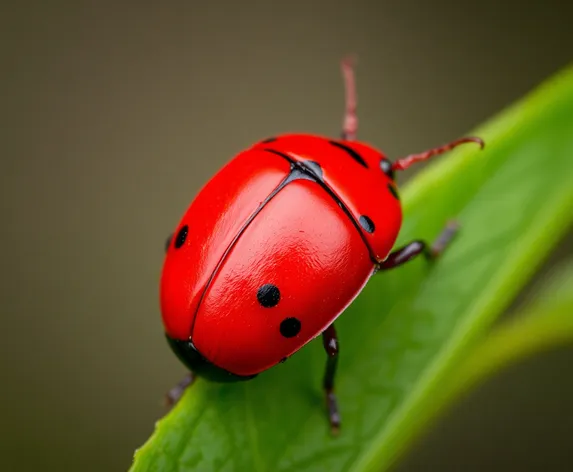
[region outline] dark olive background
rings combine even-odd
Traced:
[[[165,238],[202,184],[227,160],[254,141],[282,132],[301,131],[337,135],[340,129],[343,94],[337,61],[349,51],[358,54],[360,137],[384,149],[393,158],[456,138],[522,95],[571,60],[573,45],[573,4],[555,0],[526,2],[382,1],[327,2],[307,1],[141,2],[130,7],[116,3],[53,2],[3,2],[0,7],[1,91],[0,109],[2,258],[1,301],[0,469],[6,472],[19,470],[94,471],[126,470],[134,449],[145,441],[162,411],[162,395],[184,372],[163,339],[158,306],[158,284]],[[571,444],[572,350],[563,349],[517,366],[473,393],[439,422],[401,465],[403,471],[442,470],[570,470],[573,459]],[[544,269],[550,273],[555,263],[573,254],[571,237]]]

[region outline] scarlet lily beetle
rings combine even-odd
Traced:
[[[171,403],[175,402],[196,375],[218,382],[231,382],[247,380],[283,361],[321,333],[327,359],[323,385],[330,424],[333,431],[339,431],[340,420],[334,388],[339,349],[334,322],[359,293],[373,274],[397,267],[421,254],[429,260],[435,259],[446,247],[455,233],[455,226],[447,226],[432,246],[419,239],[392,251],[402,223],[402,211],[394,173],[469,141],[484,146],[483,140],[475,137],[462,138],[445,145],[391,162],[381,151],[357,140],[356,97],[353,62],[346,58],[342,63],[346,100],[342,135],[339,139],[303,134],[288,134],[262,140],[235,156],[203,187],[184,214],[167,244],[160,286],[161,311],[167,341],[175,353],[192,373],[167,395]]]

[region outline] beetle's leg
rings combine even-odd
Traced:
[[[172,406],[178,402],[184,393],[187,388],[192,384],[195,379],[195,377],[192,372],[189,372],[181,381],[166,394],[166,402],[168,407]]]
[[[336,372],[339,352],[338,341],[334,324],[332,324],[322,333],[323,341],[323,345],[328,357],[327,358],[326,368],[323,382],[323,386],[325,393],[325,397],[331,429],[333,434],[337,434],[340,428],[340,415],[338,409],[337,400],[334,391],[334,379]]]
[[[434,242],[430,249],[429,258],[434,259],[444,252],[444,251],[451,242],[457,233],[460,226],[458,222],[454,220],[450,220],[446,225],[438,237]]]
[[[354,60],[352,57],[348,57],[343,60],[341,64],[345,90],[345,111],[343,125],[343,130],[341,136],[343,140],[351,141],[355,140],[358,126],[358,120],[356,111],[357,105],[357,97],[354,70]]]
[[[432,260],[438,257],[445,249],[451,241],[457,232],[459,225],[455,222],[449,222],[431,247],[428,247],[426,242],[420,240],[416,240],[391,253],[386,260],[379,264],[378,270],[388,270],[399,266],[409,261],[422,253],[427,259]]]
[[[165,252],[169,251],[168,250],[173,237],[173,233],[167,237],[165,244]]]

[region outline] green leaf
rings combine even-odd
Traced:
[[[573,264],[571,263],[547,283],[542,292],[535,300],[533,304],[525,309],[515,317],[497,327],[472,349],[468,356],[454,369],[447,385],[440,395],[445,399],[444,404],[451,401],[484,380],[510,365],[539,352],[573,342]]]
[[[385,470],[410,441],[430,395],[436,392],[475,341],[504,310],[569,227],[573,218],[573,68],[569,68],[473,133],[486,140],[486,149],[480,152],[468,145],[440,158],[412,179],[402,193],[405,219],[398,243],[419,238],[434,240],[448,219],[454,217],[463,225],[460,233],[443,257],[431,266],[422,257],[400,268],[376,275],[349,309],[336,321],[342,350],[336,387],[343,421],[341,434],[334,438],[329,434],[320,384],[326,359],[319,340],[315,340],[286,362],[244,384],[218,385],[199,380],[190,388],[177,406],[157,424],[154,434],[136,453],[132,471],[188,470],[229,471]]]
[[[538,352],[573,342],[573,271],[573,264],[569,264],[563,272],[552,278],[536,301],[524,310],[516,317],[500,325],[485,337],[453,371],[446,388],[443,389],[443,397],[451,400],[470,389],[475,385],[506,367]]]
[[[532,304],[508,321],[501,324],[476,344],[459,364],[452,366],[444,382],[433,390],[417,408],[418,414],[414,427],[407,431],[408,437],[403,437],[402,442],[393,451],[391,462],[395,461],[401,451],[439,416],[443,411],[478,384],[483,382],[505,368],[535,354],[567,344],[573,344],[573,263],[570,263],[548,280],[535,298]]]

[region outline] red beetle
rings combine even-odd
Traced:
[[[239,154],[222,168],[199,192],[168,241],[161,281],[161,310],[167,340],[178,357],[193,373],[219,383],[247,380],[285,360],[318,335],[322,334],[327,361],[324,383],[329,419],[334,432],[340,427],[340,421],[333,389],[339,348],[333,322],[355,298],[374,273],[396,267],[421,254],[431,259],[441,252],[454,234],[455,228],[449,225],[431,248],[420,239],[392,252],[402,221],[402,211],[393,173],[466,142],[484,143],[478,138],[463,138],[441,147],[391,162],[383,153],[369,145],[355,141],[357,126],[354,75],[351,60],[341,62],[346,90],[346,112],[341,140],[295,133],[263,140]],[[191,374],[167,396],[174,403],[193,379]]]

